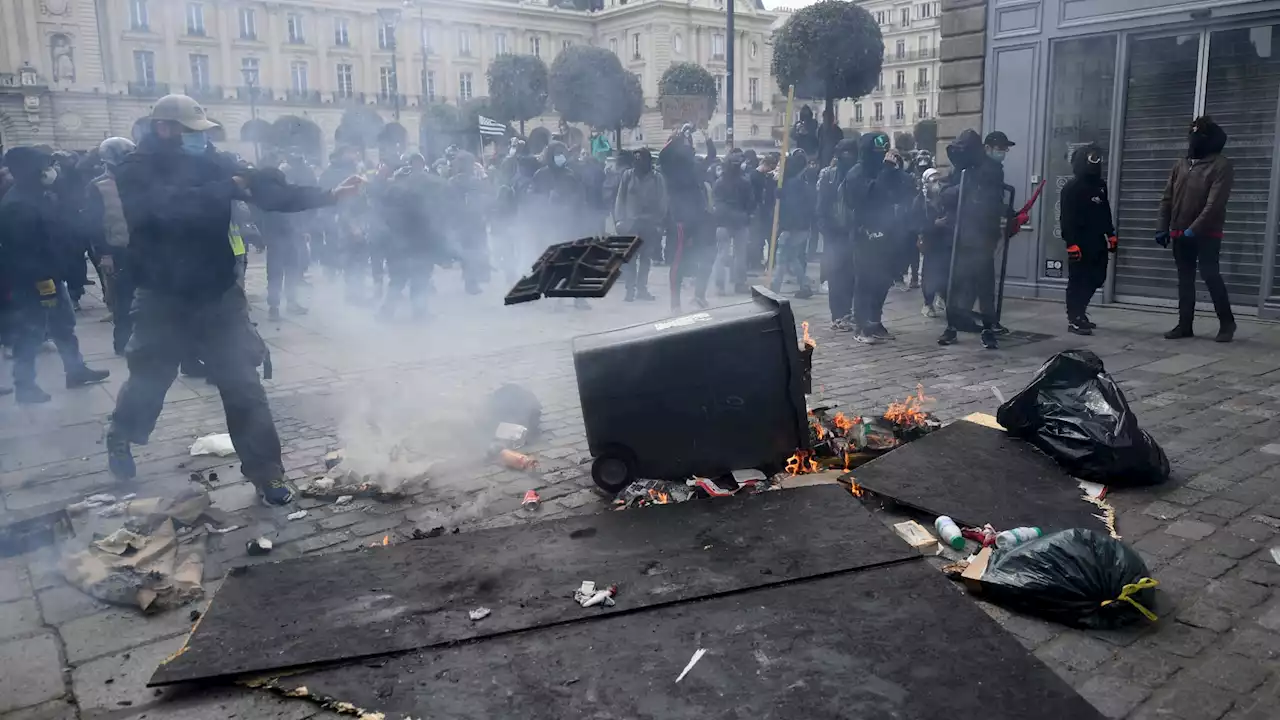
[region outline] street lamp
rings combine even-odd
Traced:
[[[398,122],[400,118],[400,105],[398,91],[397,60],[397,46],[396,29],[401,16],[401,10],[397,8],[381,8],[376,11],[383,25],[389,30],[388,43],[388,48],[391,53],[390,93],[392,97],[394,118]]]
[[[250,125],[254,128],[253,133],[255,164],[260,163],[260,148],[258,135],[259,131],[256,125],[252,124],[257,120],[257,112],[256,103],[258,76],[255,69],[248,67],[243,67],[242,73],[249,100],[251,113],[251,118]]]

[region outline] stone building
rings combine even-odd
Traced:
[[[487,94],[486,70],[492,58],[504,52],[540,55],[549,66],[562,49],[578,42],[609,48],[642,81],[647,109],[638,129],[624,132],[624,144],[659,143],[667,137],[656,109],[658,80],[671,62],[696,61],[722,79],[725,73],[725,0],[608,0],[591,12],[550,5],[546,0],[9,0],[0,2],[0,143],[7,145],[42,143],[82,150],[112,135],[129,135],[132,124],[163,94],[179,91],[201,99],[211,117],[225,126],[227,147],[249,153],[241,131],[255,117],[269,122],[290,114],[318,124],[329,149],[343,112],[356,106],[374,109],[384,121],[398,120],[415,139],[423,111],[432,102],[456,103]],[[772,83],[769,73],[771,49],[766,40],[774,16],[755,0],[736,0],[737,54],[735,135],[740,145],[770,143]],[[712,137],[725,138],[723,107],[709,127]],[[558,119],[548,115],[529,124],[556,127]]]

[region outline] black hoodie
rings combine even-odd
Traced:
[[[1098,150],[1092,146],[1076,148],[1071,158],[1074,177],[1063,186],[1060,197],[1062,239],[1068,247],[1074,245],[1079,247],[1083,257],[1090,258],[1104,257],[1107,250],[1106,238],[1114,234],[1114,228],[1106,183],[1101,174],[1102,162],[1090,163],[1088,159],[1090,153]]]
[[[858,160],[858,141],[850,138],[841,140],[834,148],[836,163],[835,167],[826,167],[820,171],[816,191],[816,210],[821,232],[837,240],[842,240],[847,237],[849,219],[840,197],[840,190],[843,181]]]
[[[941,201],[949,230],[953,230],[958,219],[960,223],[959,244],[963,247],[987,250],[995,247],[1001,238],[1002,222],[1007,219],[1010,211],[1004,197],[1003,167],[986,156],[981,136],[973,129],[965,129],[946,150],[954,168],[947,186],[942,190]],[[965,171],[964,208],[959,208],[961,171]]]
[[[869,132],[859,138],[859,162],[853,167],[845,178],[842,191],[847,211],[852,211],[854,218],[855,238],[868,237],[874,240],[889,240],[902,226],[906,210],[914,199],[914,183],[906,173],[883,162],[890,142],[883,132]]]
[[[1178,161],[1171,172],[1160,203],[1157,231],[1180,234],[1190,229],[1196,237],[1222,238],[1226,207],[1234,179],[1234,171],[1231,162],[1221,154],[1227,141],[1227,134],[1207,116],[1194,120],[1189,138],[1188,157]]]

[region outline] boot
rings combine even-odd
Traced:
[[[110,372],[105,370],[94,370],[85,366],[81,367],[66,373],[66,387],[69,389],[81,387],[90,384],[102,382],[110,376]]]
[[[22,404],[39,404],[49,402],[52,398],[34,383],[17,385],[14,392],[16,402]]]
[[[984,348],[990,350],[995,350],[999,348],[997,336],[997,330],[993,327],[983,328],[980,336],[981,342]]]
[[[108,464],[110,473],[119,481],[125,481],[132,480],[136,475],[136,464],[133,458],[129,441],[120,434],[114,430],[109,430],[105,441],[108,454]]]
[[[1179,325],[1164,334],[1165,339],[1175,340],[1194,337],[1194,334],[1191,328]]]
[[[1225,324],[1221,326],[1219,331],[1215,338],[1215,342],[1224,343],[1228,343],[1233,341],[1234,336],[1237,326],[1235,322],[1231,322],[1230,324]]]

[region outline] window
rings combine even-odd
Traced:
[[[423,94],[428,102],[435,102],[437,97],[436,86],[436,79],[434,71],[427,71],[424,80]]]
[[[895,101],[894,114],[894,118],[900,120],[905,117],[904,102],[902,101]]]
[[[749,100],[753,105],[759,101],[759,82],[758,78],[749,78],[748,90]]]
[[[353,66],[348,63],[341,63],[336,66],[337,74],[337,86],[336,96],[348,98],[353,97]]]
[[[395,79],[393,71],[390,66],[383,66],[379,68],[380,93],[385,97],[389,97],[395,93]]]
[[[378,30],[378,40],[379,48],[385,50],[395,48],[395,26],[387,23],[379,23]]]
[[[931,44],[931,40],[929,36],[925,35],[922,35],[917,37],[917,47],[920,52],[920,56],[924,57],[930,55],[929,51]]]
[[[186,19],[187,21],[187,35],[202,36],[206,35],[204,20],[203,3],[188,3]]]
[[[562,41],[562,51],[567,50],[573,45],[573,41],[568,39]]]
[[[304,61],[293,61],[290,66],[290,70],[292,90],[296,93],[306,93],[308,89],[308,64]]]
[[[917,89],[926,89],[929,83],[929,70],[926,66],[918,69],[917,80]]]
[[[725,78],[724,75],[715,75],[715,83],[716,87],[717,97],[723,97],[724,83]]]
[[[467,56],[471,55],[471,42],[469,32],[465,30],[460,30],[458,34],[458,51],[460,55]]]
[[[725,38],[723,34],[717,33],[712,36],[712,54],[713,58],[723,59],[725,54]]]
[[[255,9],[250,8],[239,8],[239,35],[241,39],[248,40],[257,40]]]
[[[294,13],[287,14],[287,30],[288,42],[296,44],[305,43],[305,36],[302,16]]]
[[[758,46],[756,42],[752,41],[749,46],[749,52],[750,58],[755,59],[758,54]]]
[[[472,99],[473,93],[473,75],[469,72],[463,72],[459,74],[459,92],[458,98],[461,103]]]
[[[608,42],[609,50],[612,53],[616,55],[618,51],[618,42],[616,38],[610,38]]]
[[[529,37],[529,43],[530,53],[536,57],[541,57],[541,40],[540,36],[534,35]]]
[[[334,45],[346,47],[350,45],[349,36],[349,20],[346,18],[339,17],[334,19]]]
[[[427,54],[433,53],[434,42],[431,29],[424,24],[420,28],[420,44]]]
[[[877,101],[874,105],[874,119],[877,123],[883,121],[883,103]]]
[[[676,54],[683,54],[683,38],[681,34],[678,33],[673,36],[673,49]]]
[[[903,59],[906,55],[906,45],[905,40],[900,39],[896,41],[895,50],[895,55],[896,59]]]
[[[894,90],[900,90],[905,89],[905,71],[899,69],[895,74],[895,79]]]
[[[928,117],[928,99],[919,99],[917,102],[917,107],[916,114],[918,118],[923,119]]]
[[[902,26],[906,27],[910,25],[911,16],[910,7],[901,9],[900,17],[900,21]]]
[[[877,24],[882,26],[886,24],[886,11],[877,11],[875,14]]]
[[[498,55],[507,53],[507,39],[505,33],[498,32],[500,33],[495,33],[494,42],[495,54]]]
[[[862,123],[864,119],[864,111],[862,103],[856,103],[855,106],[855,122]]]
[[[144,31],[149,30],[149,17],[147,0],[131,0],[130,7],[130,15],[131,27],[133,30]]]
[[[156,82],[155,75],[155,60],[153,51],[134,51],[135,76],[137,84],[148,87],[154,86]]]
[[[876,88],[876,92],[880,92],[884,90],[884,85],[883,81],[884,77],[882,72],[879,76]]]
[[[243,58],[241,64],[241,77],[247,84],[256,86],[260,84],[259,61],[257,58]]]
[[[641,38],[639,33],[632,33],[633,59],[641,59]]]
[[[921,18],[929,18],[933,16],[933,3],[926,3],[917,6],[917,15]]]
[[[193,88],[202,89],[208,89],[210,84],[209,75],[209,56],[202,54],[193,54],[189,56],[190,66],[191,84]]]

